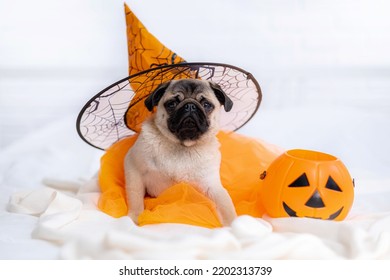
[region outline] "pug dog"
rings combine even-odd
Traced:
[[[236,216],[235,208],[228,193],[221,183],[219,174],[221,158],[218,141],[216,135],[219,130],[220,108],[224,107],[225,111],[230,111],[233,105],[232,101],[219,85],[208,81],[193,79],[182,79],[163,83],[146,98],[145,105],[149,111],[155,111],[150,118],[143,123],[141,131],[136,141],[125,157],[125,171],[126,191],[129,208],[129,215],[136,224],[139,215],[144,209],[144,199],[145,195],[156,197],[170,186],[180,182],[186,182],[191,184],[215,203],[220,221],[225,226],[229,226]]]

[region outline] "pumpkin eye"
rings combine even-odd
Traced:
[[[306,173],[303,173],[303,174],[290,184],[288,187],[306,187],[310,186]]]
[[[330,175],[328,179],[325,187],[328,189],[334,190],[335,191],[342,192],[341,188],[338,185]]]

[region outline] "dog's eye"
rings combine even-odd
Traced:
[[[212,109],[213,109],[213,105],[207,101],[204,101],[202,104],[205,110],[208,111]]]
[[[178,103],[177,101],[173,100],[171,101],[167,101],[169,102],[165,103],[165,107],[168,111],[171,110],[175,109]]]
[[[173,102],[169,102],[167,105],[168,108],[175,108],[177,106],[177,102],[175,101],[171,101]]]

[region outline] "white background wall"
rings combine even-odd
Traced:
[[[127,2],[148,29],[167,46],[189,61],[207,61],[233,64],[252,72],[260,83],[264,96],[262,105],[258,114],[241,132],[257,136],[287,148],[300,147],[332,150],[332,142],[363,140],[355,148],[379,158],[390,165],[388,144],[390,111],[390,2],[385,0],[239,0],[188,0],[128,0]],[[25,135],[66,116],[73,115],[75,121],[79,111],[88,99],[105,87],[127,75],[127,55],[123,1],[93,0],[0,0],[0,150]],[[367,123],[357,122],[349,118],[349,110],[358,111],[371,117]],[[331,115],[329,123],[317,131],[304,127],[309,117],[314,125],[324,125],[324,114]],[[332,122],[343,122],[347,130],[342,139],[337,136],[337,130],[332,133]],[[348,150],[348,145],[343,150],[334,150],[344,155],[356,151]],[[310,133],[305,141],[296,134]],[[380,132],[372,129],[381,126]],[[371,151],[369,145],[377,146]]]
[[[68,114],[76,114],[88,98],[98,91],[126,74],[126,60],[125,29],[121,3],[117,1],[75,0],[54,1],[48,0],[26,1],[0,0],[0,148],[6,146],[24,135],[37,129]]]

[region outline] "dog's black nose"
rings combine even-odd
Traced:
[[[186,112],[195,112],[197,109],[195,104],[191,103],[188,103],[184,105],[184,108]]]

